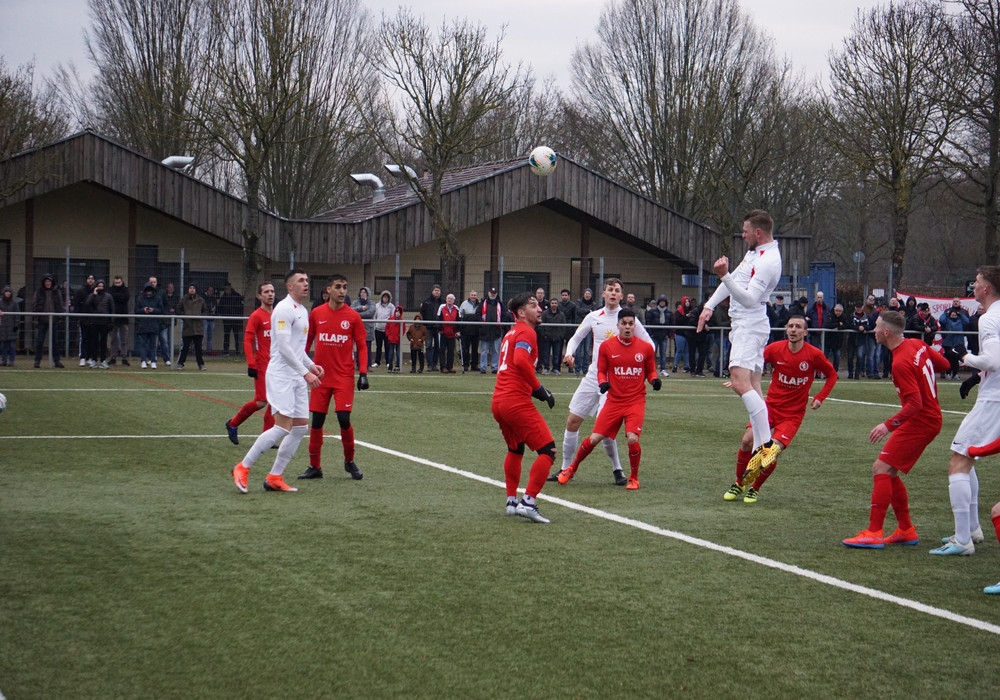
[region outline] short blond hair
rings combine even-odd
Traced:
[[[887,327],[892,331],[894,335],[902,335],[905,327],[905,317],[903,313],[897,311],[885,310],[880,313],[879,318],[883,323]]]

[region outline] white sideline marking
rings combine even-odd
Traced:
[[[548,501],[561,506],[607,520],[711,550],[838,588],[897,605],[1000,636],[1000,625],[994,624],[915,601],[789,564],[662,528],[629,518],[540,493],[538,499]],[[497,480],[366,442],[356,441],[356,445],[360,445],[374,450],[497,487],[505,488],[505,484]]]
[[[210,434],[201,435],[195,434],[173,434],[171,435],[50,435],[26,435],[0,436],[0,440],[61,440],[65,439],[78,440],[103,439],[113,439],[117,440],[128,439],[177,439],[200,438],[228,438],[228,435]],[[247,438],[252,437],[256,438],[257,436],[246,435]]]
[[[825,400],[842,403],[876,407],[883,407],[899,409],[900,405],[897,403],[883,403],[855,400],[851,400],[829,397]],[[969,412],[942,409],[942,414],[948,414],[965,416]]]

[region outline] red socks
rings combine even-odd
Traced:
[[[516,498],[521,475],[523,455],[508,451],[504,463],[504,467],[506,494],[508,498]]]
[[[751,487],[759,492],[763,484],[773,472],[777,465],[777,461],[770,466],[762,471]]]
[[[871,504],[869,530],[874,532],[883,530],[885,516],[893,497],[892,478],[889,474],[875,474],[873,481],[873,488],[871,500]]]
[[[586,436],[581,443],[573,460],[568,468],[573,470],[575,472],[581,463],[591,454],[595,447],[595,444],[590,441],[590,436]]]
[[[232,419],[230,419],[230,425],[233,427],[238,427],[254,413],[258,410],[257,404],[255,400],[251,400],[243,405]],[[265,423],[264,431],[268,429]]]
[[[737,453],[736,470],[736,479],[735,483],[741,484],[748,464],[752,456],[752,452],[740,449]]]
[[[309,441],[308,445],[309,459],[310,466],[317,469],[321,469],[321,455],[324,438],[323,429],[319,428],[310,428],[309,433]]]
[[[275,423],[271,409],[269,403],[266,407],[265,412],[263,418],[263,432],[268,430],[275,425]]]
[[[525,495],[534,498],[540,493],[549,475],[551,467],[554,462],[554,457],[547,454],[539,454],[533,462],[529,472],[528,482],[525,489]]]
[[[346,463],[354,460],[355,450],[355,443],[353,426],[352,425],[345,429],[341,429],[340,433],[343,445],[344,457]]]
[[[628,455],[631,472],[631,478],[637,479],[641,457],[641,446],[637,441],[636,443],[628,446]]]
[[[992,521],[998,541],[1000,541],[1000,515],[992,516]]]
[[[898,527],[905,530],[911,528],[912,524],[908,508],[908,493],[899,475],[891,477],[892,490],[891,497],[891,505],[897,520]]]

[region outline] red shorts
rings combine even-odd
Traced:
[[[769,426],[771,430],[772,438],[781,442],[783,446],[787,448],[796,435],[798,430],[801,426],[803,416],[793,417],[787,417],[775,413],[769,409]],[[746,426],[749,430],[752,426],[748,421]]]
[[[536,451],[554,441],[548,426],[538,410],[533,404],[512,406],[507,406],[494,404],[492,408],[493,415],[500,428],[508,450],[516,450],[522,442],[532,451]]]
[[[920,457],[927,446],[936,438],[940,431],[941,425],[937,424],[936,428],[932,425],[907,422],[903,426],[892,432],[879,454],[878,459],[901,472],[907,474]]]
[[[335,406],[334,411],[351,411],[353,406],[354,392],[353,376],[352,381],[340,383],[336,387],[323,386],[310,390],[309,408],[311,412],[328,414],[330,410],[331,399],[335,400]]]
[[[626,434],[631,433],[641,435],[642,425],[644,420],[645,404],[644,398],[643,401],[626,404],[618,404],[608,400],[601,409],[595,421],[593,432],[612,439],[616,438],[623,422]]]
[[[259,403],[262,402],[267,404],[266,389],[266,369],[264,370],[258,370],[257,375],[254,379],[254,400]]]

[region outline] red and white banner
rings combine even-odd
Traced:
[[[906,300],[911,296],[915,296],[918,304],[928,302],[932,316],[936,319],[943,313],[952,306],[954,297],[944,298],[929,297],[911,294],[897,290],[897,296],[900,300],[901,309],[905,304]],[[981,304],[972,298],[961,298],[960,300],[963,307],[970,317],[975,314]]]

